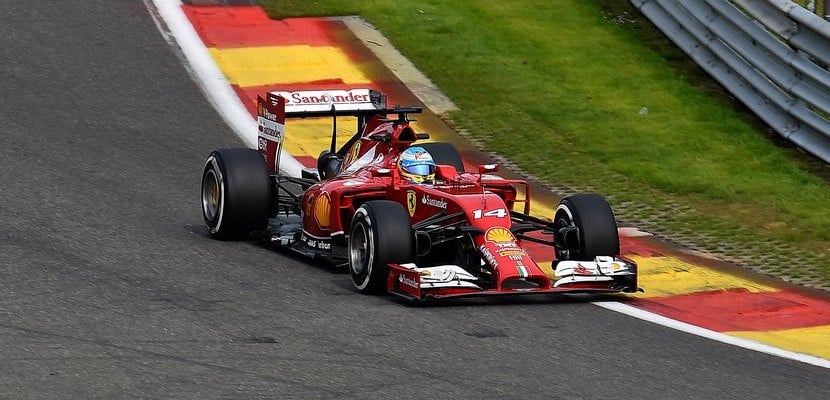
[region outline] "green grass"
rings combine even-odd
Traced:
[[[824,3],[826,3],[822,0],[816,0],[814,1],[816,9],[814,11],[816,14],[823,17],[824,13]],[[794,2],[806,8],[806,7],[809,2],[808,0],[794,0]]]
[[[794,271],[830,288],[830,186],[823,176],[830,176],[828,166],[807,157],[770,132],[673,46],[624,0],[425,1],[405,4],[391,0],[357,1],[259,0],[274,17],[359,14],[376,26],[462,109],[449,115],[453,124],[470,132],[488,150],[504,155],[525,170],[557,187],[592,188],[611,198],[613,204],[632,203],[670,216],[673,203],[690,207],[680,217],[654,221],[632,210],[621,216],[635,222],[644,220],[647,228],[671,236],[693,231],[702,233],[701,248],[713,250],[724,242],[781,254],[810,255],[810,262],[770,273],[789,277]],[[791,249],[779,249],[778,241],[790,244]]]

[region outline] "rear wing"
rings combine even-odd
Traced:
[[[381,114],[386,108],[386,95],[370,89],[353,89],[347,90],[303,91],[277,91],[268,93],[269,100],[274,101],[277,96],[285,99],[285,113],[287,117],[296,117],[300,118],[326,116],[355,116]]]
[[[397,121],[410,121],[406,114],[423,112],[421,107],[401,107],[387,108],[387,95],[368,88],[361,89],[309,91],[279,91],[269,92],[265,99],[257,95],[258,147],[266,161],[269,171],[273,174],[279,171],[279,156],[281,152],[286,118],[333,117],[333,128],[330,152],[335,153],[336,135],[336,116],[358,116],[356,137],[362,132],[370,118],[376,115],[398,114]]]
[[[422,107],[406,107],[398,106],[388,109],[386,95],[371,89],[353,89],[349,90],[299,91],[274,91],[267,94],[268,99],[273,105],[277,105],[280,97],[285,99],[285,118],[298,118],[332,116],[357,116],[362,120],[375,115],[397,114],[401,116],[410,113],[422,113]]]

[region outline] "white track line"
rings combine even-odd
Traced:
[[[830,361],[822,358],[801,353],[785,350],[751,340],[714,331],[672,319],[618,302],[592,302],[594,305],[640,319],[680,331],[728,344],[788,359],[825,368],[830,368]]]
[[[159,17],[164,21],[155,20],[160,31],[174,46],[180,49],[194,77],[209,101],[226,122],[249,147],[256,148],[257,128],[256,124],[243,105],[182,10],[180,0],[144,0],[152,3],[157,13],[148,5],[154,18]],[[680,331],[728,344],[820,367],[830,368],[830,360],[778,348],[750,340],[717,332],[675,320],[617,302],[592,302],[597,306]],[[299,176],[303,166],[284,150],[281,157],[281,171],[289,175]],[[403,83],[408,86],[407,82],[401,77]]]
[[[190,71],[208,100],[218,113],[249,148],[257,148],[257,124],[248,112],[193,27],[182,9],[181,0],[145,0],[161,33],[174,48],[180,49]],[[283,149],[280,159],[280,169],[283,174],[300,177],[303,166]]]

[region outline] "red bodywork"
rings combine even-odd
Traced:
[[[481,253],[481,258],[491,266],[495,287],[487,290],[464,288],[434,288],[427,291],[421,288],[419,272],[394,264],[389,264],[388,290],[393,293],[415,299],[510,293],[514,294],[547,292],[594,291],[618,292],[606,282],[583,282],[565,287],[554,288],[550,278],[537,264],[523,248],[523,241],[512,233],[511,210],[529,215],[530,205],[529,185],[526,181],[506,179],[487,173],[497,170],[497,166],[480,166],[477,172],[458,172],[455,167],[448,165],[437,165],[435,184],[414,184],[400,177],[397,166],[399,154],[418,140],[416,134],[406,118],[390,119],[383,113],[370,117],[345,154],[337,176],[314,184],[305,190],[299,204],[302,221],[301,242],[321,253],[334,251],[337,242],[345,244],[353,214],[365,201],[383,199],[398,202],[408,210],[413,225],[442,213],[447,214],[461,213],[465,219],[475,246]],[[272,171],[276,173],[276,155],[280,147],[275,143],[264,142],[260,134],[260,148]],[[265,108],[284,121],[283,98],[270,96]],[[533,283],[532,287],[512,287],[511,281],[525,281]]]

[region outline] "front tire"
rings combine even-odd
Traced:
[[[554,228],[556,232],[576,228],[577,240],[564,240],[564,235],[560,235],[557,241],[567,242],[557,245],[557,258],[567,260],[592,261],[598,256],[617,256],[620,252],[617,225],[612,211],[606,200],[602,196],[595,194],[579,194],[565,198],[561,201],[554,214]]]
[[[350,274],[355,287],[360,293],[379,294],[385,291],[389,263],[405,263],[414,261],[414,236],[408,214],[402,205],[395,202],[383,200],[374,200],[365,203],[357,209],[352,220],[348,248]]]
[[[245,148],[229,148],[213,151],[208,157],[203,170],[201,197],[203,219],[211,236],[217,239],[224,240],[242,239],[253,232],[265,230],[269,218],[271,195],[269,174],[263,158],[256,150]]]

